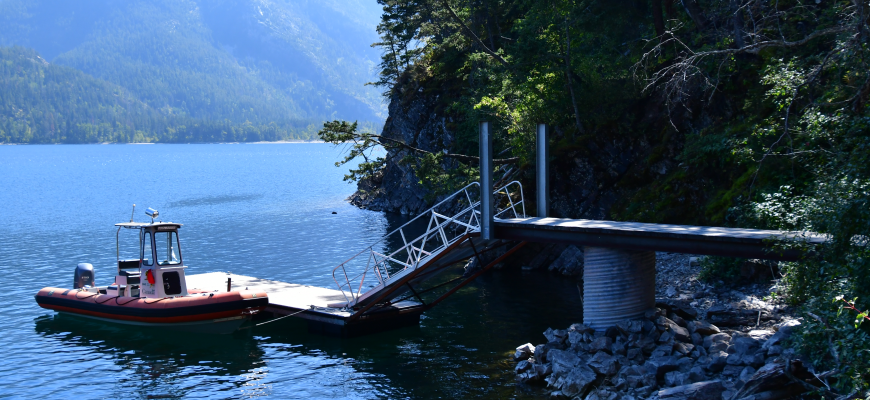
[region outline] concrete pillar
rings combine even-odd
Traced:
[[[537,191],[536,195],[537,209],[537,216],[543,218],[549,217],[549,206],[548,153],[548,139],[549,127],[545,124],[537,124],[536,140],[536,179]]]
[[[593,247],[584,247],[583,296],[584,324],[600,331],[605,329],[622,320],[642,317],[645,311],[655,307],[655,251],[638,251]]]
[[[480,139],[480,174],[481,196],[481,237],[486,240],[493,240],[493,179],[492,175],[493,171],[492,141],[491,128],[489,122],[481,121],[479,125]]]

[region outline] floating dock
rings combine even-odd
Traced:
[[[229,281],[231,290],[243,289],[265,291],[269,297],[269,306],[264,311],[278,317],[294,314],[291,318],[298,318],[306,320],[310,332],[338,336],[355,336],[404,326],[417,324],[424,307],[421,303],[410,301],[402,301],[372,311],[352,320],[354,309],[329,307],[328,305],[348,301],[341,291],[305,285],[289,283],[223,272],[206,273],[186,276],[188,289],[197,289],[211,291],[227,291]]]

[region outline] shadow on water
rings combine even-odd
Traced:
[[[198,207],[219,205],[228,203],[245,202],[259,199],[263,197],[263,195],[257,194],[249,194],[245,195],[230,195],[210,196],[186,199],[167,203],[167,208]]]
[[[119,367],[135,367],[137,372],[146,374],[153,378],[166,374],[177,373],[186,367],[209,365],[212,375],[243,374],[263,363],[264,352],[252,338],[250,331],[239,331],[230,335],[206,335],[152,328],[147,328],[102,322],[67,314],[56,314],[49,316],[42,316],[35,319],[35,329],[37,334],[71,350],[72,355],[80,349],[111,356]]]

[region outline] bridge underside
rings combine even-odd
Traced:
[[[496,238],[508,240],[542,242],[554,242],[586,246],[630,250],[663,251],[681,253],[765,259],[780,261],[797,261],[801,254],[796,250],[786,250],[776,249],[775,245],[778,240],[794,239],[805,240],[812,245],[824,243],[825,238],[819,235],[800,236],[796,233],[779,231],[747,229],[624,222],[574,219],[542,218],[496,219],[494,226]]]

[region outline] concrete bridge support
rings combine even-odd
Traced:
[[[600,331],[605,329],[624,319],[629,319],[643,316],[645,311],[655,306],[655,287],[656,257],[654,251],[638,251],[596,247],[584,247],[583,302],[584,324]]]

